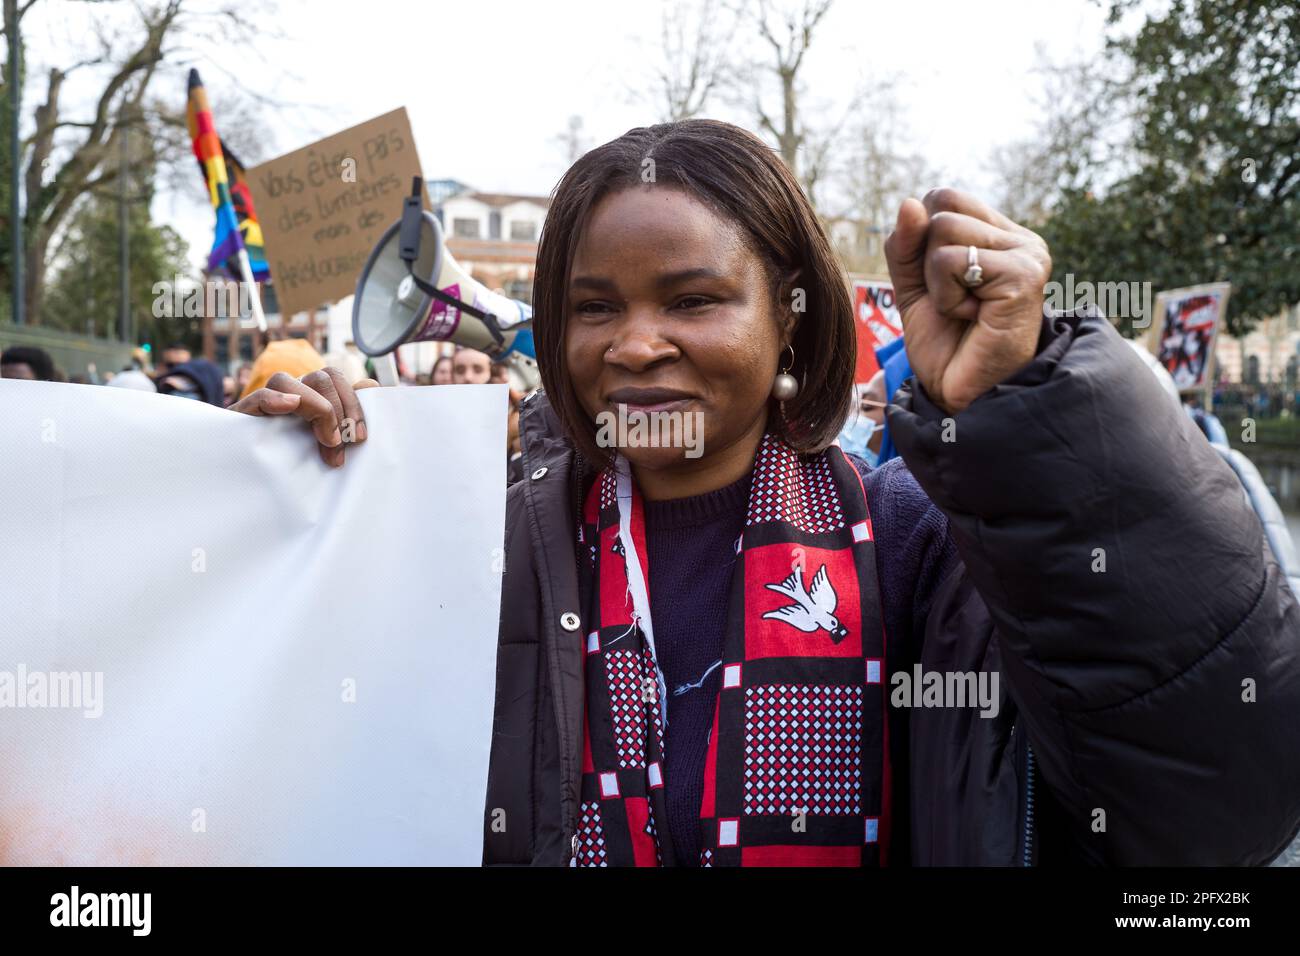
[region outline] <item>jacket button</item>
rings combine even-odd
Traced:
[[[545,476],[548,470],[547,467],[540,467],[532,473],[531,477],[533,480],[537,480]]]
[[[580,626],[580,620],[577,614],[571,612],[567,612],[561,615],[560,622],[563,629],[570,632],[577,631]]]

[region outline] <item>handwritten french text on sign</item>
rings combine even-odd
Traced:
[[[403,197],[409,193],[413,176],[422,175],[405,108],[401,108],[253,168],[248,177],[263,228],[267,258],[281,311],[284,316],[315,308],[351,294],[369,253],[386,227],[400,217]]]

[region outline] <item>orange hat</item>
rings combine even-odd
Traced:
[[[240,395],[240,399],[265,386],[274,373],[282,371],[295,378],[323,368],[326,363],[317,350],[305,339],[288,338],[270,342],[253,363],[252,376]]]

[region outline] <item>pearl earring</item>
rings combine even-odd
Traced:
[[[789,374],[789,368],[793,365],[794,351],[791,344],[790,348],[790,361],[782,372],[776,376],[772,388],[772,396],[778,401],[783,402],[795,398],[799,391],[799,382],[793,375]]]

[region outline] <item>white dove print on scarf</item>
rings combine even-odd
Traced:
[[[824,563],[813,579],[811,589],[806,590],[802,578],[802,567],[797,565],[792,573],[780,584],[767,584],[766,588],[779,593],[797,602],[776,609],[763,615],[763,618],[780,620],[804,632],[814,632],[820,629],[828,632],[833,643],[838,644],[850,633],[834,615],[839,598],[830,582],[826,566]]]

